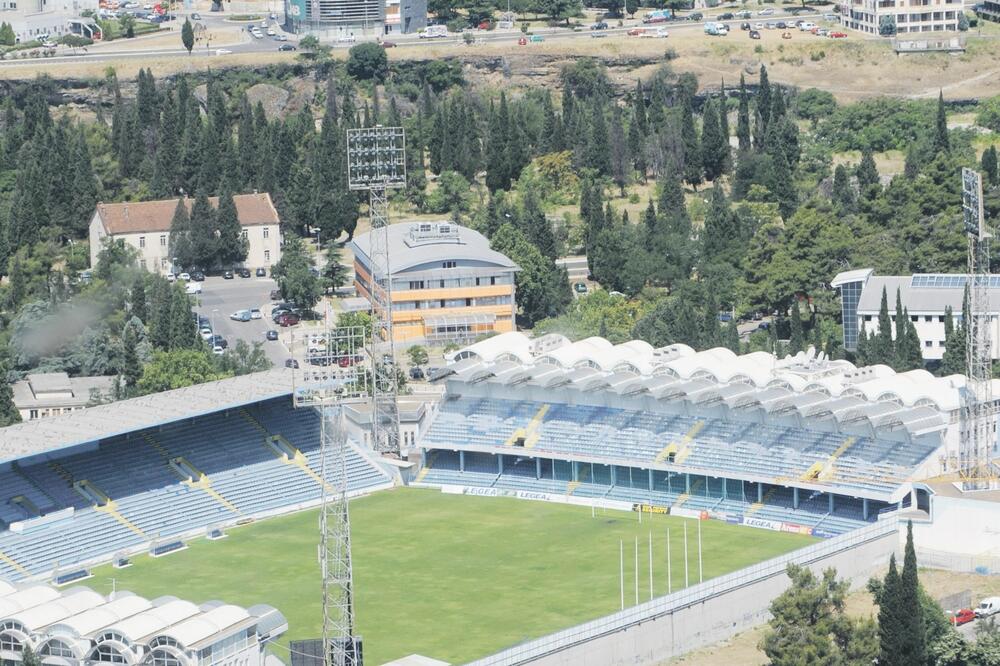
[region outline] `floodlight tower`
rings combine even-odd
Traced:
[[[978,490],[991,488],[993,477],[990,455],[994,437],[992,422],[995,417],[992,407],[992,349],[990,327],[989,284],[990,240],[992,236],[985,222],[983,206],[981,175],[976,171],[964,167],[962,172],[964,225],[968,238],[968,281],[971,312],[963,312],[963,321],[967,337],[966,360],[967,381],[964,410],[964,430],[960,443],[959,470],[964,490]]]
[[[395,361],[393,339],[389,234],[388,190],[405,186],[405,134],[402,127],[376,127],[347,130],[348,176],[349,189],[369,191],[370,245],[371,278],[369,286],[372,332],[370,344],[372,368],[371,410],[372,416],[372,446],[378,452],[398,454],[400,450],[397,396],[397,367]]]

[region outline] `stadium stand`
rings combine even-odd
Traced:
[[[697,353],[682,344],[656,349],[639,340],[615,346],[599,337],[572,343],[558,334],[535,339],[514,333],[495,336],[458,351],[436,379],[445,379],[446,395],[420,445],[426,450],[424,468],[414,480],[421,484],[495,489],[502,493],[526,492],[651,504],[687,514],[695,513],[777,529],[797,529],[829,537],[877,520],[879,515],[910,503],[918,492],[912,482],[948,467],[954,455],[964,377],[936,378],[921,370],[898,375],[884,366],[861,368],[810,351],[781,359],[760,352],[739,357],[724,348]]]
[[[0,659],[5,666],[20,665],[25,648],[31,648],[45,664],[141,663],[195,666],[208,660],[219,666],[263,666],[267,660],[267,644],[287,631],[287,619],[272,606],[257,605],[247,609],[213,600],[200,606],[169,596],[148,600],[123,590],[105,597],[86,587],[73,587],[61,591],[42,585],[15,587],[0,579]]]
[[[0,466],[0,576],[12,580],[46,574],[55,568],[110,558],[114,553],[215,526],[293,510],[318,502],[321,494],[320,414],[312,409],[296,410],[287,395],[172,420],[93,441],[80,446],[23,457]],[[390,486],[393,478],[353,442],[349,448],[346,468],[350,493]],[[57,417],[38,424],[48,429],[65,417]],[[104,406],[85,411],[90,420]],[[105,406],[128,409],[128,401]],[[202,390],[208,392],[214,387],[207,383]]]

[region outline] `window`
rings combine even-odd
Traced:
[[[929,315],[925,315],[924,317],[924,321],[927,322],[932,322],[933,320],[933,316]]]
[[[0,651],[17,652],[23,652],[23,646],[21,641],[9,633],[0,634]]]
[[[928,340],[924,342],[925,347],[928,348],[932,347],[933,346],[933,342],[930,340]]]
[[[269,250],[265,250],[264,253],[264,257],[265,261],[270,261],[270,252]]]
[[[457,264],[456,263],[455,261],[446,261],[442,263],[442,267],[446,269],[451,268],[455,268]]]
[[[409,281],[409,290],[419,290],[424,289],[424,281]]]
[[[911,321],[915,323],[919,321],[919,316],[914,316],[916,315],[912,316],[911,317]]]
[[[869,322],[872,321],[872,315],[864,315],[864,320],[865,322]]]
[[[938,343],[938,345],[940,348],[944,348],[946,345],[944,340],[940,340]]]
[[[267,227],[263,227],[263,238],[265,239],[269,238],[269,228]]]
[[[29,411],[29,420],[37,419],[39,417],[39,413],[37,409],[33,409]]]
[[[139,240],[139,247],[141,248],[145,248],[145,237],[140,235]]]
[[[160,246],[164,248],[167,244],[167,236],[162,234],[159,238]]]
[[[142,269],[146,269],[147,267],[146,259],[142,259],[141,258],[140,263]]]
[[[492,286],[496,285],[496,278],[495,276],[491,276],[490,279],[490,285]]]
[[[473,303],[472,302],[472,298],[466,298],[465,301],[465,306],[467,307],[471,307]]]
[[[244,241],[248,240],[248,232],[246,229],[242,229],[241,232],[241,236]]]
[[[940,323],[944,323],[945,319],[946,318],[942,315],[940,316],[938,316],[938,320]]]
[[[152,651],[151,660],[152,666],[182,666],[180,661],[170,652],[164,649],[157,649]]]
[[[42,648],[41,653],[43,655],[68,658],[74,658],[75,656],[71,648],[63,641],[56,639],[52,639]]]

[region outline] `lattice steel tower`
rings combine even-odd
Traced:
[[[371,281],[368,286],[371,306],[372,332],[370,346],[373,375],[371,395],[372,415],[372,447],[379,452],[398,454],[400,450],[397,396],[397,365],[395,361],[393,336],[391,271],[390,267],[388,190],[405,186],[405,134],[402,127],[378,127],[347,130],[348,173],[349,187],[353,190],[368,190],[369,196]]]
[[[322,642],[325,666],[361,666],[360,640],[354,634],[353,586],[350,520],[347,495],[346,453],[349,445],[344,424],[344,404],[368,401],[369,367],[356,361],[364,349],[368,331],[361,327],[329,328],[321,332],[308,334],[304,339],[292,340],[291,353],[300,363],[293,373],[293,400],[296,407],[316,409],[320,414],[321,458],[321,485],[320,540],[318,555],[322,578],[323,614]],[[277,437],[270,443],[290,456],[300,455],[289,448],[284,441]]]
[[[995,417],[992,405],[992,346],[990,326],[989,286],[990,240],[992,236],[985,222],[983,206],[981,174],[966,167],[962,172],[963,188],[963,209],[965,229],[968,236],[968,282],[971,312],[963,312],[963,323],[967,338],[966,359],[967,382],[963,415],[964,421],[959,456],[959,469],[964,490],[989,489],[994,480],[990,458],[994,437],[992,424]]]

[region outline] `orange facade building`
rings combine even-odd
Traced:
[[[488,240],[476,231],[447,222],[429,223],[392,224],[389,229],[389,250],[392,281],[393,335],[395,342],[414,344],[441,344],[471,341],[485,334],[515,331],[514,317],[516,310],[514,277],[519,268],[508,257],[491,249]],[[356,237],[349,245],[354,254],[355,285],[359,295],[369,299],[371,282],[370,233]]]

